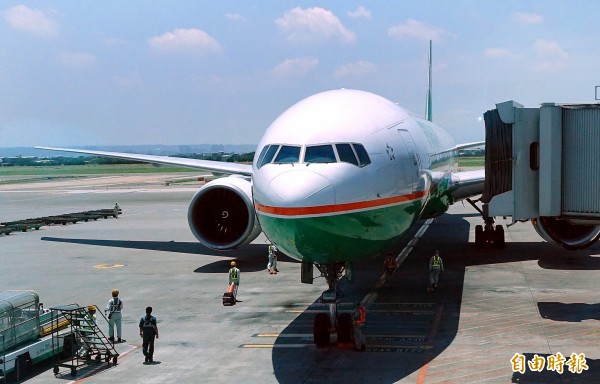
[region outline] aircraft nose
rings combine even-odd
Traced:
[[[269,186],[279,200],[274,202],[290,207],[326,205],[335,204],[335,192],[331,182],[328,178],[316,172],[305,170],[294,170],[279,174],[270,181]]]

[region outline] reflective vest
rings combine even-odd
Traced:
[[[275,253],[275,249],[274,245],[269,245],[268,250],[269,254],[273,254]]]
[[[229,278],[231,282],[237,282],[239,279],[239,269],[235,267],[234,267],[229,270]]]
[[[357,309],[358,314],[355,314],[355,323],[358,324],[365,324],[366,322],[366,310],[365,306],[359,306]]]
[[[393,257],[389,257],[385,259],[385,264],[387,268],[395,268],[396,266],[395,259]]]
[[[439,269],[441,265],[441,257],[440,257],[437,255],[436,255],[433,257],[432,268],[437,269]]]

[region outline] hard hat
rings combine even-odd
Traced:
[[[96,307],[95,305],[91,305],[87,307],[88,311],[90,312],[94,312],[96,311]]]
[[[236,262],[234,261],[232,261],[231,264],[232,267],[235,267],[236,266]]]
[[[117,289],[113,289],[112,292],[112,296],[115,297],[119,295],[119,290]]]

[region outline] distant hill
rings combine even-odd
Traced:
[[[196,154],[221,152],[232,153],[248,153],[256,150],[256,145],[205,144],[199,144],[195,145],[130,145],[108,146],[77,146],[71,148],[103,151],[122,152],[146,154],[157,155],[173,155],[198,153]],[[29,157],[33,156],[38,157],[42,157],[69,156],[74,157],[81,156],[81,154],[62,152],[55,152],[35,149],[31,147],[0,147],[0,157],[17,157],[15,156]]]

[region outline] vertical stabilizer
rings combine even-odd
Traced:
[[[429,43],[428,64],[428,84],[426,98],[426,104],[425,119],[432,122],[432,42],[430,39]]]

